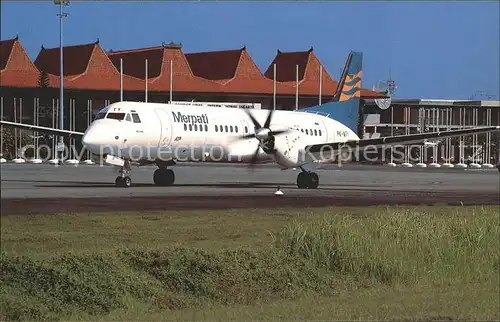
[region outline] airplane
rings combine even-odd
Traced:
[[[294,111],[217,107],[187,102],[153,103],[123,101],[110,104],[99,111],[95,119],[85,131],[81,132],[2,121],[3,125],[68,137],[80,137],[83,145],[93,156],[119,168],[119,174],[115,181],[115,187],[131,187],[131,165],[156,164],[158,168],[153,175],[153,182],[160,186],[172,186],[175,181],[175,173],[170,167],[180,162],[200,161],[230,163],[245,163],[252,167],[259,163],[275,162],[281,170],[295,168],[300,169],[296,182],[299,189],[316,189],[319,185],[319,177],[310,167],[314,162],[341,156],[343,152],[358,152],[368,148],[418,143],[423,144],[428,140],[498,131],[500,126],[490,126],[449,131],[360,139],[356,133],[359,120],[359,109],[362,73],[362,52],[351,51],[348,56],[334,100],[323,104]]]

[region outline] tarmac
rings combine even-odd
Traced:
[[[395,168],[379,165],[324,165],[315,170],[320,179],[319,188],[312,190],[296,188],[296,177],[300,170],[281,170],[273,164],[257,166],[253,171],[242,165],[190,164],[179,164],[172,167],[176,175],[175,185],[168,187],[156,187],[151,180],[156,166],[134,167],[131,174],[132,184],[131,188],[116,188],[113,183],[118,173],[114,167],[94,165],[70,165],[54,166],[46,164],[1,164],[1,215],[56,213],[167,210],[297,207],[392,205],[431,205],[435,204],[472,205],[499,205],[500,175],[498,170],[480,171],[474,170]],[[280,196],[273,195],[279,185],[284,195]]]

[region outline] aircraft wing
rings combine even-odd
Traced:
[[[38,126],[27,124],[18,123],[6,121],[0,121],[0,125],[5,126],[16,127],[22,129],[35,131],[39,132],[52,134],[54,135],[68,137],[82,136],[85,134],[82,132],[80,132],[65,130],[56,129],[47,127]]]
[[[305,147],[306,152],[314,153],[330,151],[345,148],[356,150],[362,150],[368,147],[372,148],[375,147],[380,147],[390,145],[404,145],[418,143],[423,143],[429,139],[437,139],[477,134],[496,131],[500,131],[500,126],[488,126],[486,127],[479,127],[464,129],[438,132],[434,132],[406,135],[402,135],[387,137],[371,138],[341,142],[329,143],[310,145]]]

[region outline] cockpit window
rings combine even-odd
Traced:
[[[125,117],[125,113],[118,113],[112,112],[111,114],[111,112],[107,114],[106,118],[111,119],[123,120]]]
[[[98,113],[95,119],[96,120],[104,118],[106,114],[106,112],[101,112],[99,113]]]
[[[137,113],[132,113],[132,118],[134,123],[141,123],[141,121]]]
[[[131,122],[132,122],[132,121],[131,117],[129,113],[127,113],[125,120]]]

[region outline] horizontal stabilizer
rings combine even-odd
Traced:
[[[500,126],[489,126],[485,127],[479,127],[449,131],[435,132],[415,134],[395,136],[386,137],[372,138],[342,142],[319,144],[306,146],[306,152],[314,153],[345,148],[349,148],[355,150],[361,150],[366,148],[381,147],[389,145],[404,145],[418,143],[423,143],[427,140],[431,139],[440,138],[456,137],[459,136],[477,134],[496,131],[500,131]]]

